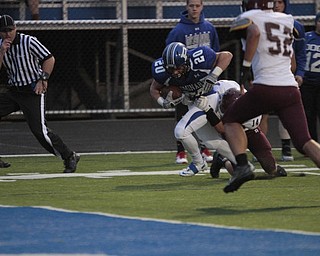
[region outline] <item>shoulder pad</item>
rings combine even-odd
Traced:
[[[240,18],[242,19],[237,19],[233,22],[229,31],[231,32],[245,29],[251,25],[253,23],[252,20],[251,20],[247,18]]]

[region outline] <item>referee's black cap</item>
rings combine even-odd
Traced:
[[[14,29],[15,29],[15,23],[11,16],[7,15],[1,15],[0,18],[0,32],[9,32]]]

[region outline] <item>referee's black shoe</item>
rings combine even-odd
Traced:
[[[11,164],[3,161],[0,159],[0,168],[7,168],[11,166]]]
[[[79,154],[78,156],[74,151],[71,156],[68,158],[64,160],[64,162],[65,168],[64,173],[71,173],[75,172],[77,167],[77,163],[79,162],[80,158]]]

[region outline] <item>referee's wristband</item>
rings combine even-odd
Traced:
[[[48,81],[48,80],[50,76],[51,75],[46,72],[42,71],[42,73],[40,75],[40,80],[44,81]]]

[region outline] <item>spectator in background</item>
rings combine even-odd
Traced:
[[[179,22],[170,32],[166,40],[166,45],[167,45],[173,42],[180,42],[186,45],[187,49],[192,49],[196,48],[200,46],[207,46],[211,48],[216,52],[219,52],[220,48],[219,40],[217,32],[214,26],[209,22],[205,18],[203,12],[203,0],[186,0],[186,10],[181,13],[181,17]],[[187,156],[183,144],[179,141],[177,141],[177,146],[176,163],[181,164],[188,163]],[[175,111],[176,121],[179,122],[183,116],[188,112],[188,106],[181,104],[176,105]],[[213,159],[211,152],[203,145],[199,142],[201,149],[202,155],[207,162],[211,162]]]
[[[318,13],[315,18],[315,30],[306,33],[306,50],[307,62],[305,68],[305,72],[304,81],[300,89],[301,94],[304,107],[307,119],[309,131],[311,136],[313,140],[318,141],[317,124],[319,118],[320,120],[320,67],[319,63],[320,57],[320,13]]]
[[[294,20],[294,26],[296,33],[295,38],[293,43],[293,47],[295,55],[295,61],[294,65],[296,68],[292,70],[294,74],[299,87],[302,85],[305,71],[304,70],[306,63],[306,52],[305,31],[304,26],[296,20]],[[292,156],[291,147],[291,138],[287,131],[284,127],[280,120],[278,128],[282,146],[282,161],[293,161],[294,157]],[[289,14],[290,13],[289,9],[290,5],[289,0],[275,0],[273,11],[278,12]],[[268,126],[267,121],[268,123],[268,115],[263,115],[262,123],[261,127],[264,133],[267,134]]]
[[[30,11],[32,16],[32,20],[40,20],[39,9],[39,2],[41,1],[37,0],[25,0],[25,2],[28,7]]]

